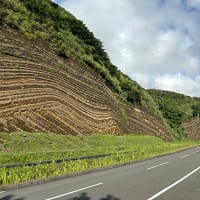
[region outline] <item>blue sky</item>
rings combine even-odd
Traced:
[[[65,8],[78,18],[82,20],[95,35],[101,40],[113,63],[117,65],[120,70],[127,74],[145,88],[154,88],[166,90],[170,90],[186,94],[192,96],[200,96],[200,62],[199,58],[200,46],[200,0],[111,0],[57,0],[56,2]]]

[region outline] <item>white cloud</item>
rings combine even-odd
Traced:
[[[188,5],[192,7],[200,7],[200,1],[198,0],[188,0]]]
[[[173,90],[177,92],[186,93],[191,96],[200,96],[200,91],[195,88],[200,88],[200,84],[193,80],[189,77],[184,76],[180,74],[175,74],[177,75],[165,75],[160,77],[156,77],[155,80],[155,85],[158,85],[160,89],[164,88],[167,90]]]
[[[167,90],[171,90],[191,95],[196,95],[200,96],[199,90],[200,82],[199,80],[200,68],[199,54],[200,50],[200,39],[199,35],[200,29],[200,15],[198,11],[200,4],[199,0],[148,0],[108,0],[62,0],[61,5],[83,21],[96,36],[101,39],[113,63],[117,65],[122,71],[137,81],[145,88],[157,88]]]

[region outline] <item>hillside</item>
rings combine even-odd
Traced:
[[[0,3],[0,117],[0,131],[10,132],[24,130],[30,132],[52,132],[62,134],[71,134],[75,135],[91,133],[95,131],[108,133],[116,135],[120,135],[128,133],[142,133],[159,136],[163,139],[168,140],[172,140],[172,135],[156,104],[150,95],[140,86],[118,70],[111,62],[107,54],[104,50],[101,41],[95,38],[94,36],[83,23],[65,10],[49,0],[40,1],[38,0],[2,0]]]
[[[185,95],[173,92],[151,89],[153,90],[148,90],[148,91],[159,106],[159,108],[163,115],[166,119],[170,126],[174,131],[177,136],[178,137],[182,137],[186,136],[191,139],[200,139],[200,122],[199,118],[200,114],[200,98],[192,97],[187,96]]]

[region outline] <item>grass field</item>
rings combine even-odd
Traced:
[[[95,133],[88,136],[81,135],[76,137],[74,136],[66,136],[54,134],[18,132],[19,133],[0,133],[0,165],[33,162],[38,162],[48,160],[52,160],[61,159],[79,156],[94,155],[105,153],[116,153],[116,154],[108,157],[67,162],[59,164],[53,163],[28,167],[4,168],[0,168],[0,180],[1,184],[6,184],[17,183],[26,181],[72,173],[97,168],[99,168],[116,164],[130,162],[135,160],[147,158],[172,152],[197,145],[200,143],[186,140],[184,141],[164,142],[159,138],[146,135],[137,135],[131,134],[124,136],[114,136],[106,134]],[[122,152],[130,152],[131,153],[122,154]]]

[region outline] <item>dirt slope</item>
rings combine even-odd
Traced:
[[[159,118],[152,115],[141,108],[137,109],[130,106],[122,109],[116,97],[97,74],[87,67],[77,62],[70,60],[65,60],[55,54],[47,44],[39,41],[32,41],[27,39],[20,34],[7,27],[0,26],[0,131],[4,131],[8,132],[22,130],[34,132],[42,131],[43,132],[51,132],[76,135],[81,133],[86,134],[96,131],[119,135],[126,133],[144,133],[153,135],[157,135],[166,140],[172,139],[170,132]]]

